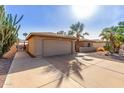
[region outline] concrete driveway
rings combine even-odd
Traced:
[[[85,56],[87,55],[82,53],[73,55],[47,57],[43,58],[32,58],[28,56],[29,55],[24,52],[17,52],[14,59],[7,77],[5,83],[3,87],[6,88],[10,87],[23,88],[28,87],[33,88],[31,87],[37,88],[35,87],[42,88],[54,88],[58,87],[67,88],[78,88],[83,87],[94,88],[101,87],[99,88],[110,87],[124,87],[124,63],[122,62],[108,61],[110,60],[101,59],[93,57],[87,56]]]

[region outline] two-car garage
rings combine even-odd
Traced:
[[[62,40],[44,40],[43,43],[44,44],[43,48],[44,46],[43,50],[44,56],[48,56],[57,55],[67,54],[71,54],[71,41],[67,41],[66,39],[66,41]]]
[[[73,37],[66,36],[50,33],[32,33],[27,37],[28,43],[28,47],[27,51],[31,54],[35,56],[51,56],[58,55],[73,54],[75,51],[75,38]]]

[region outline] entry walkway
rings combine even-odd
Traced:
[[[89,87],[87,88],[95,87],[93,88],[100,87],[100,88],[107,87],[124,87],[124,63],[112,61],[86,56],[86,54],[80,53],[82,54],[75,55],[61,56],[57,56],[42,58],[31,58],[27,53],[23,52],[17,52],[14,59],[10,69],[4,85],[3,88],[10,87],[23,88],[27,87],[34,88],[55,88],[57,87],[70,88],[68,87],[72,88]]]

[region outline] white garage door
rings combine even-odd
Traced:
[[[71,54],[71,42],[69,41],[55,40],[44,40],[43,49],[43,56],[49,56],[58,55],[67,54]]]

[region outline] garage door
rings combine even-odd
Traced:
[[[43,43],[44,43],[43,46],[44,47],[43,50],[43,56],[49,56],[58,55],[67,54],[71,54],[71,42],[70,41],[56,40],[44,40]]]

